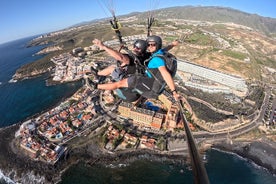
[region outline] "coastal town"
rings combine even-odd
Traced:
[[[102,183],[122,182],[122,177],[117,175],[117,170],[126,170],[139,177],[136,167],[141,160],[155,165],[168,163],[169,173],[164,175],[171,177],[172,166],[181,177],[195,171],[192,165],[188,134],[185,130],[190,130],[192,135],[202,163],[210,174],[210,180],[216,180],[213,173],[226,180],[224,172],[218,173],[209,168],[215,166],[220,171],[230,171],[232,163],[222,164],[217,158],[225,158],[212,153],[219,153],[233,158],[234,170],[240,171],[237,167],[241,162],[263,178],[263,172],[274,178],[276,171],[276,128],[275,123],[276,119],[275,52],[275,36],[271,31],[268,35],[264,33],[267,22],[262,19],[258,25],[255,14],[253,25],[247,18],[252,15],[238,16],[238,20],[248,20],[248,25],[240,21],[224,21],[184,19],[181,14],[187,10],[175,8],[161,10],[156,15],[158,20],[154,26],[153,33],[162,37],[164,47],[176,39],[180,44],[169,51],[177,57],[177,73],[174,79],[178,92],[184,101],[184,111],[167,90],[156,99],[141,98],[134,103],[129,103],[119,98],[118,91],[99,91],[90,86],[90,82],[101,82],[95,73],[117,62],[105,52],[91,43],[95,38],[101,40],[105,45],[124,52],[107,19],[80,24],[36,37],[24,44],[30,50],[35,50],[30,57],[36,58],[36,61],[20,65],[8,83],[0,82],[2,87],[24,85],[26,92],[34,91],[31,87],[39,87],[40,91],[31,96],[29,92],[27,101],[19,97],[20,103],[15,105],[7,99],[9,106],[3,108],[6,112],[10,106],[16,110],[23,106],[28,107],[28,112],[35,112],[20,118],[21,113],[12,113],[12,119],[19,118],[12,126],[0,128],[1,143],[1,168],[0,173],[18,183],[77,183],[86,175],[89,179],[103,178],[95,169],[104,168],[104,175],[112,179]],[[118,17],[123,26],[121,30],[123,42],[130,50],[135,40],[147,38],[144,14],[135,13],[126,16]],[[159,179],[163,172],[152,172],[146,167],[141,169],[152,177],[155,173]],[[244,174],[235,174],[235,178],[244,178],[247,183],[255,179],[246,178]],[[108,75],[102,82],[107,83],[113,80]],[[75,181],[63,180],[68,176],[76,177]],[[58,96],[53,93],[49,89],[58,89]],[[38,108],[28,106],[31,104],[39,104]],[[206,17],[216,11],[210,10]],[[46,97],[40,97],[46,91]],[[45,100],[46,105],[40,108]],[[126,177],[133,179],[128,173]],[[202,15],[201,9],[197,15]],[[226,13],[233,10],[226,9]],[[38,98],[33,97],[40,94]]]
[[[112,91],[100,91],[91,89],[87,79],[96,80],[92,68],[96,69],[103,65],[107,65],[113,61],[99,62],[91,59],[101,52],[98,48],[92,45],[86,48],[75,48],[69,53],[64,53],[50,59],[56,66],[53,71],[53,81],[60,82],[70,82],[78,80],[83,80],[84,86],[76,93],[56,107],[42,114],[23,123],[16,134],[20,146],[25,154],[35,160],[44,161],[51,164],[55,164],[64,154],[67,150],[66,144],[76,137],[84,136],[94,131],[104,130],[103,139],[104,145],[103,149],[110,152],[138,149],[148,149],[157,151],[163,153],[178,154],[179,151],[187,150],[187,146],[183,146],[183,142],[177,143],[163,137],[169,133],[178,137],[180,132],[184,130],[184,126],[179,114],[180,112],[179,108],[170,94],[165,92],[157,100],[151,99],[141,99],[134,104],[125,102],[116,97],[116,93]],[[267,96],[265,102],[266,109],[263,110],[262,118],[259,112],[242,119],[232,119],[231,122],[226,122],[216,125],[206,122],[196,121],[193,112],[185,111],[188,118],[190,129],[198,134],[198,137],[204,137],[213,136],[217,133],[227,133],[240,129],[239,134],[255,127],[260,124],[259,120],[262,119],[262,124],[271,129],[275,128],[275,99],[272,94]],[[215,90],[230,91],[239,95],[247,93],[247,88],[244,81],[240,78],[224,74],[223,79],[225,84],[216,85]],[[188,77],[182,73],[184,69],[189,70],[190,67],[200,67],[197,65],[190,66],[190,62],[180,61],[178,75],[183,80]],[[220,72],[215,73],[211,70],[201,66],[201,70],[214,73],[208,75],[210,81],[214,81],[219,80]],[[144,39],[146,35],[138,35],[125,38],[129,45],[136,39]],[[215,111],[231,116],[234,113],[217,109]],[[115,40],[105,42],[105,44],[113,46],[119,43]],[[190,79],[195,84],[195,74]],[[231,80],[236,80],[232,87]],[[201,74],[197,74],[197,81]],[[273,110],[272,115],[267,114]],[[189,86],[189,80],[185,83]],[[212,88],[208,87],[209,92]],[[198,71],[194,69],[190,71]]]
[[[106,132],[107,144],[106,148],[113,150],[117,147],[121,147],[124,145],[138,146],[138,137],[130,134],[123,130],[119,131],[112,123],[108,123],[103,116],[108,110],[112,108],[115,111],[121,112],[121,118],[126,118],[130,117],[128,112],[131,108],[127,108],[128,104],[125,103],[117,104],[114,95],[111,91],[106,91],[102,92],[90,90],[89,86],[87,84],[75,94],[57,107],[41,115],[35,119],[32,119],[22,124],[17,136],[20,137],[20,145],[31,158],[42,160],[47,162],[54,163],[62,156],[66,149],[63,145],[70,140],[87,132],[104,125],[109,127]],[[95,68],[95,63],[91,66],[91,63],[86,62],[79,53],[85,50],[77,47],[70,53],[65,53],[51,59],[56,65],[53,75],[53,80],[56,81],[65,82],[77,80],[88,77],[93,78],[93,76],[86,76],[89,72],[91,75],[91,67]],[[160,130],[166,115],[167,114],[156,114],[151,110],[147,110],[145,108],[137,111],[137,117],[135,122],[140,123],[140,127],[148,128],[156,131]],[[157,148],[156,144],[157,140],[143,136],[139,138],[140,142],[140,147],[147,148]],[[172,117],[167,122],[170,122],[172,118],[175,121],[166,125],[165,129],[171,129],[176,128],[176,117]],[[98,53],[98,48],[92,48],[92,53]],[[176,108],[166,107],[169,111]],[[116,143],[113,146],[109,146],[112,142]],[[145,115],[148,115],[148,120],[146,121]],[[85,49],[89,54],[90,49]],[[118,146],[117,143],[123,141],[123,142]],[[156,118],[152,119],[153,113]],[[131,39],[135,39],[138,37],[134,37]]]

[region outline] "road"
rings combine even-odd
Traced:
[[[195,139],[200,139],[221,140],[225,139],[230,136],[231,137],[235,137],[243,134],[257,127],[261,124],[262,124],[262,119],[263,119],[268,105],[272,87],[267,87],[265,90],[265,97],[262,105],[260,109],[250,116],[252,119],[252,121],[248,123],[244,124],[238,128],[234,129],[230,129],[226,131],[222,132],[212,133],[205,131],[197,132],[193,132],[193,135]],[[117,117],[117,114],[112,112],[112,111],[116,110],[119,103],[117,103],[111,108],[105,109],[104,104],[103,106],[101,95],[99,91],[97,90],[92,89],[89,84],[88,77],[89,76],[84,76],[86,83],[85,85],[93,91],[92,95],[95,96],[99,95],[98,96],[100,97],[98,102],[95,102],[96,105],[101,106],[100,112],[103,118],[108,121],[114,120],[118,123],[122,124],[123,125],[130,125],[130,123],[126,123],[126,121],[122,121],[121,119]],[[173,136],[177,138],[181,139],[186,137],[183,133],[181,134],[177,134]],[[156,132],[150,132],[150,133],[159,135],[161,134],[166,135],[160,131]],[[143,131],[144,132],[147,130]]]

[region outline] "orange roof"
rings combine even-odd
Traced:
[[[85,115],[83,115],[82,118],[84,120],[89,120],[93,117],[89,114]]]
[[[153,127],[159,129],[161,128],[161,124],[163,123],[159,122],[152,122],[151,125]]]

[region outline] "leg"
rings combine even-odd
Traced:
[[[158,97],[158,93],[157,93],[155,88],[158,88],[158,92],[159,90],[159,85],[156,86],[155,80],[154,78],[150,78],[143,76],[137,76],[133,77],[129,77],[128,84],[129,88],[133,88],[137,93],[142,94],[140,95],[146,98],[156,98]]]
[[[100,71],[98,71],[97,75],[102,76],[108,76],[113,72],[116,67],[117,66],[112,65],[110,66],[109,66],[106,68]]]
[[[102,84],[98,84],[97,87],[98,89],[107,90],[114,90],[120,88],[126,88],[128,87],[127,78],[123,79],[117,82],[108,83]]]

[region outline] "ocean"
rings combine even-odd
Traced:
[[[136,161],[128,165],[127,163],[121,163],[117,165],[98,165],[88,166],[83,163],[80,163],[66,171],[63,176],[62,181],[58,184],[76,184],[74,183],[83,184],[157,184],[193,184],[193,174],[190,168],[182,165],[169,163],[165,161],[150,161],[142,156]],[[205,167],[211,184],[275,184],[276,180],[276,177],[274,177],[265,170],[249,161],[240,157],[235,154],[228,153],[213,149],[206,151],[206,160]]]
[[[49,77],[46,74],[38,77],[17,82],[10,82],[12,76],[21,65],[35,61],[44,56],[35,56],[33,55],[45,46],[38,46],[26,48],[26,43],[35,37],[29,37],[0,45],[0,128],[8,126],[25,120],[29,117],[53,107],[66,98],[70,96],[80,88],[82,84],[78,82],[74,83],[70,83],[52,86],[46,86],[45,80]],[[150,161],[140,157],[136,161],[129,164],[123,163],[116,165],[96,165],[88,166],[83,163],[80,163],[71,167],[63,174],[61,184],[118,184],[168,184],[193,183],[193,177],[192,172],[187,166],[174,164],[163,161]],[[215,184],[276,184],[276,177],[272,175],[266,170],[245,159],[233,154],[211,149],[206,152],[206,169],[209,177],[210,183]],[[0,167],[0,184],[9,183],[14,183],[3,175]]]
[[[29,117],[36,114],[46,110],[51,107],[55,105],[63,99],[70,96],[77,90],[80,88],[81,84],[80,82],[76,83],[69,83],[60,85],[50,86],[46,86],[45,80],[50,76],[44,75],[34,78],[17,82],[11,82],[12,77],[17,69],[22,65],[28,63],[32,62],[44,56],[33,55],[44,47],[42,46],[38,46],[34,47],[26,48],[26,43],[34,37],[29,37],[0,45],[0,116],[0,128],[14,124],[24,120]]]

